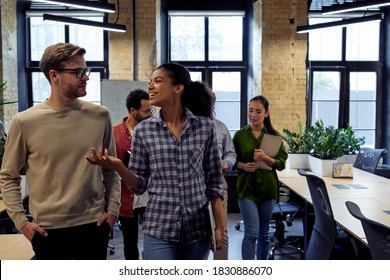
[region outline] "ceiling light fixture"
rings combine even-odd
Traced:
[[[354,11],[367,9],[372,8],[377,8],[390,5],[390,1],[389,0],[385,1],[374,0],[370,1],[363,1],[347,3],[342,4],[338,4],[330,6],[323,7],[322,12],[323,15],[327,15],[334,14],[349,12]]]
[[[103,29],[108,31],[125,32],[126,32],[126,26],[124,25],[105,23],[93,21],[83,20],[69,17],[59,16],[48,14],[43,14],[43,20],[53,21],[60,22],[71,25],[86,26],[95,27]]]
[[[336,27],[343,27],[349,25],[366,22],[371,21],[379,21],[383,19],[383,18],[382,14],[375,14],[377,15],[363,17],[355,18],[351,18],[342,20],[323,23],[310,25],[302,26],[298,26],[297,29],[297,33],[306,33],[311,31],[325,28]]]
[[[115,13],[115,5],[113,4],[97,2],[96,0],[95,2],[76,0],[52,0],[54,1],[48,0],[32,0],[35,2],[41,2],[45,3],[61,5],[64,6],[77,8],[90,10],[103,12],[108,13]]]

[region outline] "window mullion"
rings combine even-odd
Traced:
[[[204,17],[205,22],[204,26],[205,30],[205,61],[208,62],[209,60],[209,17],[207,16]]]

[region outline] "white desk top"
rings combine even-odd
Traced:
[[[323,177],[327,187],[328,193],[331,203],[334,217],[337,223],[353,235],[361,240],[362,242],[367,243],[363,229],[360,221],[351,215],[345,205],[345,201],[352,201],[359,205],[363,214],[368,218],[390,226],[390,215],[382,210],[390,210],[390,179],[354,168],[353,171],[353,178],[341,178]],[[311,203],[311,199],[305,176],[299,175],[296,169],[288,169],[277,173],[280,180],[293,191],[306,200]],[[363,189],[355,189],[348,184],[358,184],[364,187]],[[347,187],[342,189],[336,188],[333,184],[341,184]]]

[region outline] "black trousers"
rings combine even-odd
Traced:
[[[86,224],[73,227],[54,229],[44,229],[48,232],[48,236],[44,237],[38,233],[35,234],[32,240],[32,244],[36,260],[103,260],[107,259],[107,251],[109,236],[111,229],[108,223],[104,222],[101,226],[97,226],[97,222]]]
[[[119,216],[119,221],[120,221],[123,238],[124,250],[124,255],[126,260],[138,260],[139,258],[138,241],[138,215],[137,211],[134,211],[135,217],[129,217]]]

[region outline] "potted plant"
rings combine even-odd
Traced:
[[[358,137],[355,135],[355,131],[353,130],[352,126],[348,126],[346,129],[342,130],[340,135],[341,141],[345,143],[345,146],[344,155],[336,160],[340,163],[349,163],[353,164],[355,161],[358,153],[362,147],[365,143],[365,138],[363,137]]]
[[[287,129],[283,129],[284,135],[281,136],[286,143],[288,148],[288,153],[289,153],[286,165],[289,168],[303,168],[305,169],[309,167],[308,160],[308,154],[310,151],[310,147],[308,141],[306,137],[305,130],[301,121],[298,121],[298,132],[293,132]]]
[[[344,141],[344,138],[342,137],[343,129],[341,128],[336,128],[332,126],[325,126],[322,120],[318,120],[313,126],[309,127],[306,131],[306,137],[310,143],[311,151],[310,149],[309,163],[310,169],[314,172],[322,176],[331,176],[332,172],[333,163],[336,163],[338,158],[344,155],[344,154],[347,149],[347,145]]]

